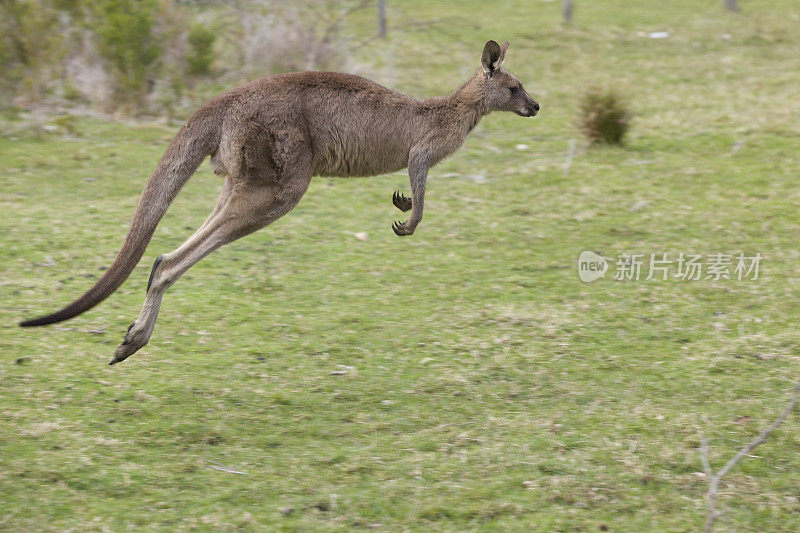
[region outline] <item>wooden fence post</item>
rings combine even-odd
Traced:
[[[381,38],[385,38],[387,33],[386,22],[385,0],[378,0],[378,36]]]

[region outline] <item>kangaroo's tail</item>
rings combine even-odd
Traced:
[[[112,294],[128,277],[141,258],[160,220],[179,191],[207,156],[215,151],[219,145],[222,118],[214,107],[206,105],[194,114],[169,145],[145,187],[133,216],[128,234],[122,247],[113,263],[95,285],[79,298],[62,309],[46,316],[21,322],[20,326],[26,327],[46,325],[63,321],[81,314],[95,306]]]

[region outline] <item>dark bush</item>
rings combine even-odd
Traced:
[[[58,62],[64,57],[64,33],[59,17],[59,12],[51,2],[39,2],[35,0],[18,0],[12,1],[0,0],[0,81],[0,90],[14,96],[21,96],[23,100],[35,100],[46,95],[52,85],[51,80],[59,74]],[[4,99],[0,105],[7,103],[8,97]]]
[[[204,75],[209,73],[210,67],[213,60],[213,45],[216,39],[214,32],[200,24],[196,24],[191,27],[188,36],[188,42],[190,49],[187,59],[187,73],[191,75]]]
[[[622,145],[630,124],[631,114],[623,98],[617,93],[612,90],[602,90],[598,88],[592,88],[583,96],[580,105],[579,127],[589,140],[594,144]]]

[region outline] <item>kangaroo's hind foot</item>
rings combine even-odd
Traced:
[[[123,341],[118,347],[115,352],[114,358],[108,364],[113,365],[124,360],[147,344],[152,334],[152,328],[148,331],[144,328],[138,327],[136,321],[129,326]]]
[[[406,236],[414,234],[415,228],[408,221],[404,222],[394,221],[392,225],[392,229],[397,236]]]

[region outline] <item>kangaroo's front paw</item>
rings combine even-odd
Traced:
[[[138,328],[135,322],[130,325],[122,343],[118,347],[115,352],[115,356],[108,365],[113,365],[124,360],[147,344],[151,335],[143,328]]]
[[[414,227],[409,226],[407,222],[399,222],[395,221],[392,226],[392,228],[396,235],[401,236],[405,236],[413,234],[415,229]]]
[[[400,210],[404,212],[409,211],[412,207],[412,200],[404,195],[398,191],[395,191],[392,200],[394,205]]]

